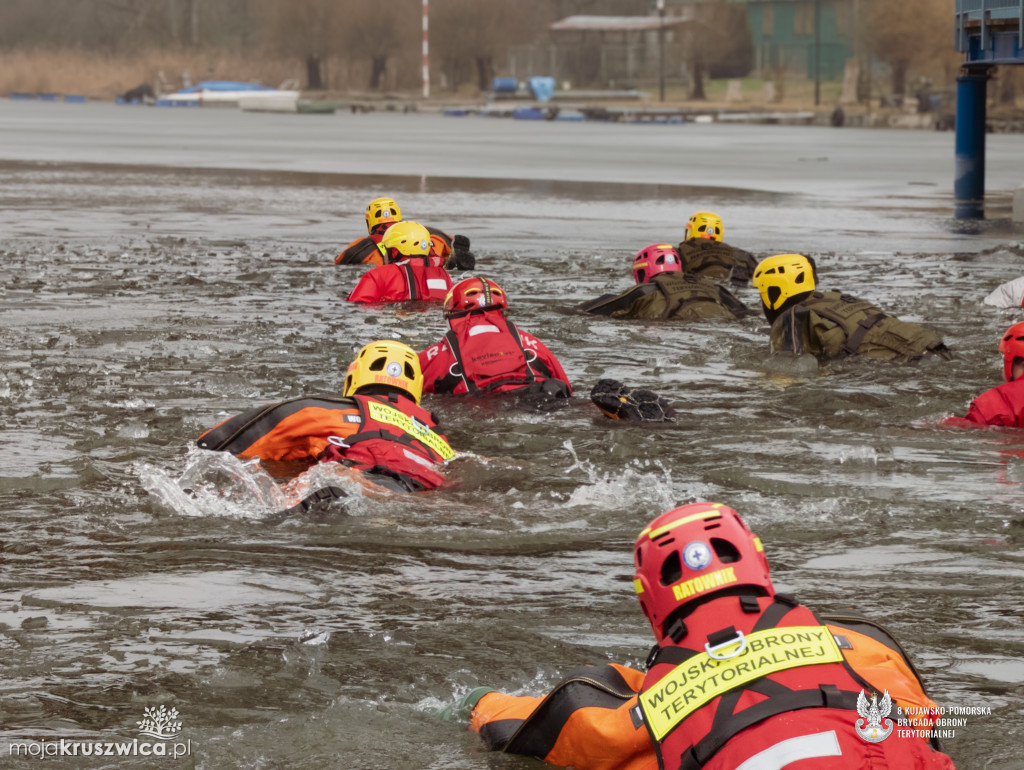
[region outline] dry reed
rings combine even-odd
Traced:
[[[134,55],[109,56],[82,50],[27,49],[0,51],[0,97],[15,92],[87,95],[90,99],[110,99],[143,83],[149,83],[156,89],[162,75],[166,92],[182,88],[187,78],[194,84],[202,80],[222,79],[256,82],[275,87],[290,78],[301,82],[305,74],[302,62],[255,55],[247,57],[226,52],[150,51]]]

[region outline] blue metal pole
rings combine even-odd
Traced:
[[[966,74],[957,78],[957,88],[955,138],[955,218],[960,219],[984,219],[985,168],[986,88],[990,70],[986,69],[966,70]]]

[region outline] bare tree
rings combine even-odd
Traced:
[[[496,62],[504,61],[510,46],[518,43],[531,42],[544,32],[548,22],[541,10],[547,4],[539,0],[520,0],[514,3],[507,0],[432,0],[430,29],[433,49],[438,46],[444,53],[445,71],[454,90],[470,72],[474,76],[478,90],[485,91],[489,89],[496,70]]]
[[[899,96],[906,94],[907,76],[912,66],[921,64],[941,68],[941,62],[951,55],[953,46],[954,0],[865,0],[863,7],[866,43],[873,55],[890,66],[892,93]]]
[[[340,48],[338,38],[344,11],[342,4],[334,0],[291,0],[287,3],[281,3],[274,0],[259,0],[259,11],[264,27],[272,31],[268,36],[268,43],[283,54],[297,58],[305,63],[308,88],[316,90],[324,88],[323,64],[328,56]]]

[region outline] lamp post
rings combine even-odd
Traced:
[[[820,106],[820,83],[821,77],[820,73],[821,63],[821,11],[820,0],[815,0],[814,11],[814,47],[815,55],[814,59],[815,77],[815,105]]]
[[[657,0],[657,7],[659,20],[658,37],[658,56],[659,78],[659,95],[661,103],[665,101],[665,80],[664,59],[665,37],[665,0]]]
[[[428,33],[429,25],[428,21],[429,15],[429,0],[423,0],[422,5],[422,73],[423,99],[429,98],[430,92],[429,67],[429,53]]]

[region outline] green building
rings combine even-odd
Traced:
[[[688,7],[695,8],[702,19],[713,22],[713,5],[726,2],[746,5],[754,52],[754,71],[763,75],[780,66],[787,71],[806,74],[811,80],[817,75],[815,63],[820,63],[820,77],[823,81],[842,78],[846,61],[854,56],[854,6],[858,0],[665,0],[667,15],[681,15]]]

